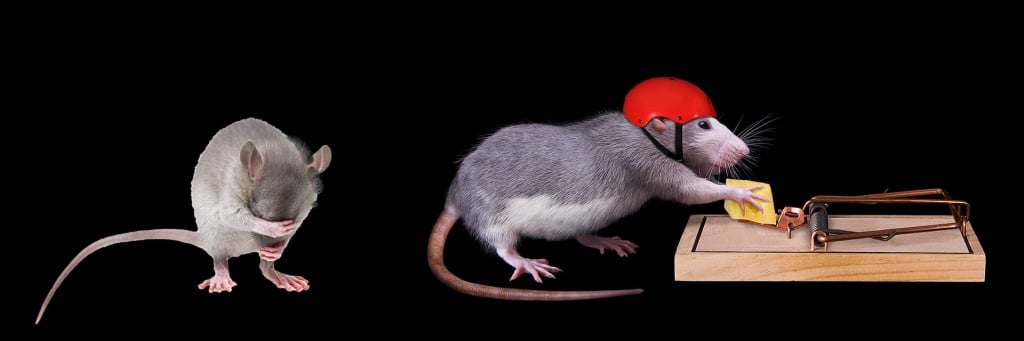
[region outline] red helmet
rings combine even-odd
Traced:
[[[702,90],[690,82],[674,77],[655,77],[643,81],[632,88],[625,97],[623,112],[626,118],[635,126],[644,127],[654,118],[659,117],[669,119],[679,124],[683,124],[698,117],[718,117],[710,100]]]

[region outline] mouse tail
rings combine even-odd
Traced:
[[[468,282],[451,273],[444,264],[444,247],[449,233],[459,218],[454,208],[446,207],[434,225],[428,241],[428,263],[433,274],[444,284],[454,290],[464,294],[481,297],[504,300],[537,301],[563,301],[596,299],[641,294],[643,289],[608,290],[592,291],[545,291],[497,287]]]
[[[51,300],[58,288],[74,268],[83,260],[91,254],[98,250],[108,246],[121,243],[145,240],[169,240],[183,242],[197,247],[202,248],[199,244],[198,232],[180,229],[154,229],[139,231],[129,232],[106,237],[96,241],[84,248],[66,267],[55,282],[45,299],[36,318],[35,324],[38,324],[41,319],[48,304]]]

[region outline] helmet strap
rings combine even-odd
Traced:
[[[675,145],[676,153],[669,150],[663,145],[645,128],[640,128],[644,133],[660,151],[668,157],[685,165],[683,155],[682,136],[682,125],[677,123],[675,125]]]

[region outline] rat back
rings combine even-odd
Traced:
[[[485,139],[463,159],[449,192],[449,200],[462,215],[465,225],[480,238],[492,245],[507,234],[551,240],[567,239],[599,229],[636,210],[651,197],[637,180],[628,161],[615,155],[622,155],[632,142],[628,141],[643,137],[619,115],[612,113],[597,116],[579,123],[562,126],[535,124],[514,125],[502,129]]]

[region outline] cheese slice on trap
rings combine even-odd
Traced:
[[[767,202],[760,202],[764,211],[760,211],[750,203],[745,203],[745,211],[741,213],[741,210],[738,202],[731,200],[725,200],[725,209],[731,218],[736,220],[759,224],[770,225],[776,225],[778,217],[774,207],[770,185],[764,183],[746,180],[726,179],[726,186],[744,188],[759,185],[764,185],[753,192],[766,198]]]

